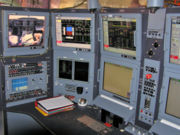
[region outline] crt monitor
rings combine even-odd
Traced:
[[[94,15],[88,14],[78,14],[66,13],[62,14],[54,13],[53,16],[53,20],[54,24],[53,29],[53,35],[54,47],[58,49],[58,48],[68,50],[88,51],[92,51],[94,48],[93,46],[94,42],[94,37],[92,36],[90,36],[94,34]]]
[[[134,59],[140,59],[141,49],[141,35],[142,31],[141,21],[141,15],[137,14],[132,15],[126,14],[118,15],[112,14],[114,15],[101,15],[102,24],[102,31],[103,39],[102,52],[105,53],[113,55],[118,56],[125,58]]]
[[[4,55],[6,56],[27,55],[44,53],[47,48],[48,40],[48,24],[49,26],[48,20],[49,22],[48,17],[49,17],[48,13],[42,12],[38,12],[10,11],[4,11],[4,36],[3,40],[4,50]]]

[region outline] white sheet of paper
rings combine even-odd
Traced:
[[[52,98],[39,101],[37,102],[42,106],[47,110],[50,110],[59,108],[71,105],[74,103],[68,99],[67,98],[63,96],[58,96],[60,97],[54,97]]]

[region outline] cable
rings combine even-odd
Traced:
[[[72,7],[61,8],[63,9],[76,8],[84,4],[87,0],[83,0],[82,2]]]
[[[80,6],[84,4],[87,0],[83,0],[82,2],[78,4],[71,8],[75,8]]]

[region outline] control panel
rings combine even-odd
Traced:
[[[14,77],[27,75],[38,74],[43,73],[43,66],[41,65],[44,65],[40,62],[38,63],[26,63],[14,64],[8,65],[8,77]]]
[[[144,44],[145,44],[143,52],[143,61],[141,64],[141,69],[142,69],[140,77],[139,88],[139,92],[138,96],[139,100],[137,106],[136,125],[137,125],[146,129],[148,129],[153,125],[155,120],[157,120],[158,113],[159,109],[159,104],[160,92],[162,85],[162,81],[164,66],[163,67],[164,59],[164,27],[165,21],[166,9],[159,9],[154,13],[148,12],[148,24],[147,31]]]
[[[6,80],[5,84],[6,98],[6,102],[8,103],[21,101],[22,100],[35,98],[45,96],[47,95],[47,84],[48,80],[47,71],[47,62],[43,61],[38,61],[40,62],[30,63],[22,63],[5,65],[5,80]]]
[[[156,99],[158,88],[159,72],[160,66],[160,62],[158,61],[147,59],[145,59],[144,64],[143,82],[142,87],[141,96],[139,118],[142,121],[148,124],[152,125],[154,120],[154,110],[156,103]]]

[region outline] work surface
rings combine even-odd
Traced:
[[[50,134],[57,135],[128,135],[128,133],[126,132],[120,132],[120,129],[114,128],[113,127],[109,128],[105,126],[104,125],[104,124],[100,122],[99,117],[100,119],[100,111],[97,107],[89,106],[83,108],[76,106],[74,110],[66,112],[62,112],[58,114],[46,117],[45,117],[36,110],[34,106],[34,103],[29,103],[27,104],[21,105],[14,107],[8,108],[7,111],[9,112],[13,112],[26,114],[30,116],[34,119],[43,127],[49,131],[50,131]]]

